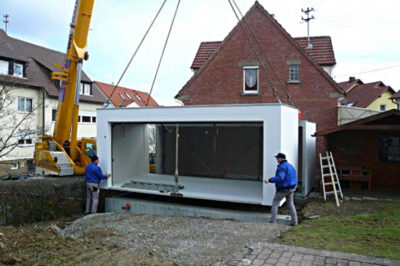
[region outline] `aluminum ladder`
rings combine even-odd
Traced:
[[[334,194],[335,196],[336,204],[338,207],[340,206],[338,194],[339,193],[341,198],[344,199],[339,179],[334,161],[333,156],[331,152],[326,152],[326,156],[322,156],[322,154],[319,155],[320,159],[321,173],[321,177],[323,192],[324,199],[326,202],[326,196],[330,194]],[[334,190],[330,191],[326,191],[326,186],[332,186]],[[325,177],[330,177],[331,182],[325,182]]]

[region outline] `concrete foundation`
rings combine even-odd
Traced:
[[[144,214],[148,215],[169,216],[200,217],[204,217],[216,219],[225,219],[241,221],[256,222],[269,222],[270,217],[269,213],[252,212],[236,210],[214,208],[210,207],[187,205],[167,202],[153,201],[138,199],[118,197],[108,197],[105,201],[105,212],[121,213]],[[290,216],[282,215],[278,215],[278,224],[285,224],[289,225],[291,221]]]

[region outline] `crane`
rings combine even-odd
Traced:
[[[71,23],[67,49],[64,65],[55,65],[59,71],[52,72],[52,80],[60,80],[60,88],[54,132],[53,135],[44,135],[41,141],[35,144],[34,158],[37,171],[43,174],[49,174],[62,176],[75,174],[79,175],[84,174],[86,165],[91,162],[90,155],[95,153],[96,147],[96,140],[87,138],[77,139],[79,104],[79,92],[83,60],[88,60],[88,54],[86,50],[88,33],[94,4],[94,0],[76,0]]]

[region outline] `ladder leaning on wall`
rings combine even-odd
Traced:
[[[338,207],[340,206],[338,194],[339,193],[341,198],[344,199],[341,188],[339,179],[334,161],[333,156],[331,152],[326,152],[326,156],[322,156],[322,154],[319,155],[320,159],[321,173],[321,178],[323,191],[323,195],[325,202],[326,200],[326,196],[330,194],[334,194],[336,202],[336,204]],[[332,186],[334,190],[330,191],[326,191],[326,186]],[[325,177],[330,177],[330,182],[325,182]]]

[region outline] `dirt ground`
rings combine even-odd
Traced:
[[[258,223],[251,223],[200,218],[170,217],[163,217],[136,215],[98,214],[100,215],[79,216],[47,222],[37,223],[20,226],[0,226],[0,264],[7,265],[153,265],[191,265],[234,264],[241,260],[246,254],[251,253],[251,247],[261,242],[270,241],[274,242],[281,233],[287,231],[289,227]],[[299,213],[307,221],[308,217],[316,216],[320,218],[332,216],[350,216],[355,214],[374,214],[380,211],[382,207],[376,201],[345,201],[340,208],[336,207],[334,201],[324,202],[318,199],[308,201]],[[285,213],[285,206],[279,212]],[[283,235],[292,234],[289,232]]]
[[[227,265],[237,264],[243,258],[252,251],[251,247],[265,241],[272,241],[283,231],[287,231],[289,226],[242,222],[199,218],[171,217],[163,217],[139,215],[99,214],[65,220],[59,220],[55,222],[39,223],[17,227],[12,226],[0,227],[2,246],[0,250],[0,263],[7,265],[148,265],[207,265],[218,264]],[[54,224],[65,230],[54,229]]]

